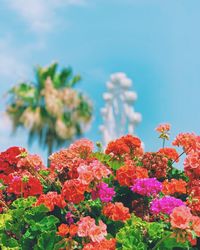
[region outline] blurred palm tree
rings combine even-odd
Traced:
[[[58,63],[54,63],[45,68],[38,66],[35,71],[35,75],[36,81],[33,83],[29,83],[23,82],[13,87],[9,92],[9,104],[6,110],[7,113],[12,120],[14,131],[21,126],[28,129],[29,137],[28,143],[30,144],[37,138],[41,146],[48,147],[48,154],[50,155],[54,148],[58,147],[70,141],[84,132],[86,128],[90,123],[92,116],[92,106],[90,100],[81,93],[74,89],[73,88],[81,79],[80,75],[73,76],[71,68],[64,68],[58,72]]]

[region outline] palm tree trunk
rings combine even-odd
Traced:
[[[51,142],[49,142],[48,147],[48,168],[50,166],[50,162],[49,157],[52,153],[53,151],[53,143]]]

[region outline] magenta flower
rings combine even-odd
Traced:
[[[134,184],[131,188],[132,191],[141,195],[145,196],[149,196],[158,194],[162,189],[162,183],[160,182],[155,178],[144,178],[140,179],[136,179],[134,182]]]
[[[65,218],[67,222],[69,225],[74,223],[74,221],[73,217],[74,217],[72,213],[71,212],[67,212],[67,215],[66,213]]]
[[[106,183],[103,182],[101,183],[97,186],[97,190],[92,192],[92,198],[93,200],[99,198],[103,202],[108,202],[112,201],[112,199],[115,194],[114,188],[110,188]]]
[[[164,197],[159,199],[156,199],[151,202],[150,210],[152,213],[153,214],[157,214],[161,213],[170,215],[175,207],[179,207],[180,206],[185,205],[183,201],[179,199],[173,197],[167,196]]]

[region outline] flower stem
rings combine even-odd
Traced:
[[[165,138],[163,138],[163,145],[162,146],[164,150],[165,144]]]
[[[192,147],[190,147],[187,151],[183,151],[172,163],[172,165],[184,154],[188,154],[192,149]]]
[[[6,209],[10,209],[9,208],[6,203],[2,200],[0,200],[0,204],[2,204]]]

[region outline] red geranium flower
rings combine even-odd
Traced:
[[[64,208],[67,205],[64,199],[61,195],[56,192],[48,192],[47,194],[43,194],[41,195],[36,203],[37,206],[41,204],[43,204],[48,208],[49,208],[50,211],[53,211],[55,207],[56,206],[60,208]]]
[[[43,188],[40,182],[37,178],[30,175],[31,176],[25,176],[12,175],[12,173],[9,177],[9,181],[7,191],[8,193],[12,193],[18,196],[21,195],[23,195],[23,197],[34,196],[42,194],[43,190]]]
[[[18,147],[11,147],[5,151],[0,153],[0,173],[9,174],[15,171],[16,171],[16,166],[21,157],[23,157],[23,154],[26,154],[27,152],[24,148]]]
[[[86,191],[87,187],[87,185],[84,185],[80,180],[76,179],[72,180],[69,180],[65,182],[63,187],[62,190],[62,196],[68,201],[72,202],[76,204],[79,203],[84,200],[84,192]]]

